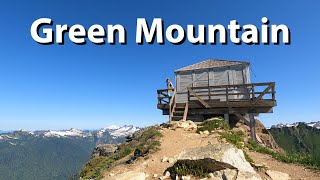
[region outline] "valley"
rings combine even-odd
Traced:
[[[94,148],[99,144],[114,144],[123,142],[126,136],[127,136],[140,129],[132,126],[125,126],[121,127],[113,126],[108,127],[93,131],[84,131],[75,129],[63,130],[59,131],[55,130],[36,131],[30,132],[22,130],[1,134],[0,135],[0,179],[10,180],[27,179],[58,180],[72,179],[80,170],[87,160],[88,161]]]

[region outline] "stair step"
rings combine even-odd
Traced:
[[[184,110],[185,106],[185,103],[178,103],[180,104],[176,104],[176,108],[183,108]]]
[[[174,116],[173,115],[172,120],[177,121],[184,119],[183,118],[183,116]]]

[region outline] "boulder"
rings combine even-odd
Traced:
[[[171,164],[173,164],[176,160],[173,158],[168,158],[168,161],[167,162]]]
[[[237,180],[261,180],[261,177],[256,173],[249,172],[245,171],[239,171],[237,176]]]
[[[202,134],[208,135],[211,133],[207,130],[206,130],[202,132],[204,133]]]
[[[234,167],[238,170],[238,173],[237,178],[240,179],[244,178],[249,179],[261,179],[259,175],[258,175],[250,164],[251,163],[247,162],[244,156],[243,151],[230,144],[216,144],[214,145],[210,145],[203,147],[188,149],[185,150],[181,153],[179,155],[177,159],[188,159],[193,160],[209,158],[225,163],[226,163]]]
[[[191,176],[183,176],[182,175],[181,180],[190,180],[191,178]]]
[[[113,180],[145,180],[146,178],[146,174],[142,172],[130,171],[126,172],[125,172],[121,174],[118,174],[111,178]]]
[[[171,179],[170,176],[171,175],[169,171],[166,171],[164,174],[164,176],[159,177],[160,180],[169,179]]]
[[[217,171],[213,173],[210,173],[209,175],[211,179],[218,180],[224,179],[225,180],[232,180],[236,179],[238,173],[237,170],[233,169],[224,169],[226,170]]]
[[[197,125],[192,121],[189,120],[185,121],[181,120],[179,121],[174,121],[170,122],[170,124],[169,125],[171,129],[176,129],[180,128],[185,130],[187,131],[191,130],[195,130],[197,129]]]
[[[282,172],[270,170],[267,170],[266,173],[272,180],[289,180],[290,178],[288,174]]]
[[[168,159],[165,155],[161,161],[162,162],[167,162],[168,160]]]
[[[101,156],[108,156],[112,154],[118,149],[118,145],[114,144],[99,144],[93,151],[92,156],[93,158]]]

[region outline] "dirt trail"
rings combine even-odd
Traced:
[[[162,162],[164,157],[173,158],[180,154],[184,149],[199,147],[205,146],[209,144],[215,144],[219,143],[217,134],[203,135],[198,134],[194,132],[190,132],[181,130],[177,130],[163,129],[161,141],[161,149],[154,153],[149,155],[147,159],[140,158],[136,163],[132,164],[125,164],[119,165],[104,173],[104,179],[109,179],[110,174],[115,174],[132,171],[144,172],[149,175],[147,179],[153,179],[154,174],[161,176],[167,168],[173,165],[167,162]],[[296,180],[300,180],[304,179],[309,180],[320,180],[320,174],[304,168],[303,166],[292,164],[288,164],[277,161],[270,157],[270,156],[254,152],[248,152],[249,156],[254,160],[256,164],[260,164],[269,167],[269,169],[286,173],[290,175],[291,179]],[[262,178],[266,177],[263,172],[258,172]]]
[[[116,174],[128,171],[137,171],[144,172],[151,176],[147,179],[151,179],[155,174],[161,176],[168,167],[173,165],[167,162],[162,162],[163,158],[165,157],[169,158],[173,158],[181,153],[185,149],[197,147],[205,146],[209,143],[213,144],[218,143],[217,138],[213,135],[201,135],[194,132],[190,132],[181,130],[171,130],[165,128],[162,132],[163,136],[160,141],[161,141],[161,149],[158,151],[148,156],[148,159],[141,159],[137,161],[137,162],[133,164],[119,165],[115,167],[110,171],[104,173],[105,180],[111,174]]]
[[[268,155],[255,152],[247,152],[248,154],[254,161],[257,164],[265,165],[268,169],[278,171],[289,174],[291,180],[320,180],[320,172],[316,172],[312,170],[306,168],[300,165],[294,164],[289,164],[277,161]],[[264,173],[262,172],[258,172],[261,177],[265,177]]]

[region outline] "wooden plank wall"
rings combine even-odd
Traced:
[[[178,72],[176,75],[176,81],[177,79],[176,85],[177,90],[176,103],[183,103],[187,102],[188,98],[187,87],[189,86],[193,87],[208,86],[222,85],[235,84],[241,84],[250,83],[250,76],[249,67],[245,67],[242,65],[237,66],[225,67],[199,70],[192,71]],[[212,99],[219,99],[222,101],[226,100],[225,96],[213,96]],[[248,98],[249,97],[239,96],[233,95],[230,99]],[[246,89],[238,89],[230,91],[231,92],[236,93],[237,91],[242,92]],[[205,92],[195,92],[198,94],[205,94]],[[211,93],[222,93],[217,91]],[[204,72],[208,72],[205,75]],[[193,84],[192,81],[196,81]],[[220,89],[224,91],[226,89]],[[203,98],[206,100],[207,98]]]

